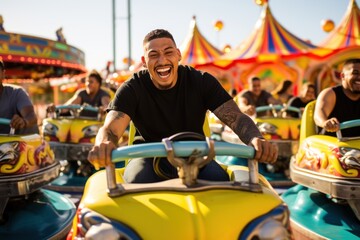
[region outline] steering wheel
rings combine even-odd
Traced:
[[[202,141],[205,139],[203,135],[193,132],[180,132],[162,140],[166,150],[167,154],[167,159],[172,166],[176,168],[179,176],[183,181],[183,183],[190,186],[196,183],[197,176],[200,168],[204,167],[208,163],[215,157],[214,142],[208,138],[206,140],[208,147],[209,152],[205,158],[200,155],[201,151],[194,149],[190,156],[185,158],[176,157],[172,142],[182,140],[198,140]],[[163,171],[161,171],[163,175],[167,174]],[[161,170],[159,166],[157,169]]]
[[[360,119],[354,119],[356,120],[351,120],[340,123],[339,129],[336,133],[337,138],[341,139],[342,137],[341,129],[342,130],[347,129],[355,127],[360,127]],[[326,130],[323,128],[320,133],[321,135],[325,134]]]
[[[268,105],[266,106],[262,106],[256,107],[256,111],[257,113],[267,111],[271,111],[273,116],[275,117],[279,117],[279,112],[281,117],[282,113],[287,111],[291,111],[294,112],[299,113],[300,118],[301,116],[301,110],[298,108],[292,106],[276,105]]]
[[[60,105],[55,107],[55,118],[59,118],[57,117],[61,116],[61,111],[62,109],[66,109],[70,111],[71,115],[77,118],[79,117],[82,111],[88,111],[92,112],[97,113],[97,118],[100,119],[101,119],[101,115],[98,107],[94,107],[90,105],[86,104],[82,105],[74,104],[70,105]]]
[[[194,132],[181,132],[176,134],[175,134],[169,137],[168,139],[171,141],[188,140],[197,140],[204,141],[206,137],[198,133]]]

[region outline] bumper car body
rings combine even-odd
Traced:
[[[43,120],[42,133],[45,140],[49,142],[51,148],[55,155],[55,159],[60,162],[61,167],[60,176],[49,185],[47,188],[55,191],[81,194],[88,177],[96,171],[87,160],[88,153],[93,146],[97,132],[103,124],[102,116],[98,112],[98,108],[92,107],[87,105],[83,106],[79,105],[64,105],[62,106],[57,106],[55,114]],[[66,108],[69,112],[69,114],[64,115],[59,112]],[[88,113],[83,116],[82,112]]]
[[[78,239],[85,238],[99,239],[104,236],[125,239],[256,239],[264,239],[265,237],[286,239],[291,237],[288,228],[288,213],[287,208],[265,178],[258,176],[254,162],[250,171],[244,166],[228,166],[227,171],[232,180],[228,182],[215,182],[196,179],[193,174],[190,178],[186,167],[178,167],[184,170],[184,177],[160,182],[143,184],[125,183],[122,177],[124,168],[114,168],[109,167],[92,175],[87,182],[83,196],[78,209],[78,214],[74,221],[72,230],[69,234],[68,239]],[[202,156],[208,154],[208,143],[203,141],[186,141],[182,142],[141,144],[123,147],[113,151],[113,163],[131,157],[149,157],[158,156],[178,159],[191,155],[195,151]],[[253,153],[249,147],[221,142],[216,142],[214,148],[217,155],[235,153],[241,157],[251,156]],[[239,149],[246,149],[251,152],[239,154]],[[169,144],[174,153],[169,155]]]
[[[336,137],[325,135],[318,133],[313,118],[313,114],[315,106],[315,101],[307,105],[302,121],[300,139],[300,145],[297,154],[291,159],[290,166],[290,175],[292,180],[299,184],[282,195],[282,198],[293,208],[292,212],[292,224],[296,234],[300,236],[317,235],[322,238],[341,239],[354,239],[360,237],[360,157],[360,137],[345,138],[341,136],[341,130],[343,129],[360,126],[360,120],[355,120],[341,123],[339,132]]]
[[[57,239],[64,238],[70,230],[72,220],[75,214],[75,205],[67,198],[57,193],[42,188],[58,177],[60,169],[59,163],[54,159],[54,155],[48,143],[42,139],[40,135],[36,134],[26,135],[0,134],[0,149],[1,153],[0,160],[0,236],[4,239],[27,239],[30,237],[33,239]],[[9,124],[10,120],[4,119],[0,119],[0,124]]]

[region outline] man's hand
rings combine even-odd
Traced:
[[[101,115],[103,118],[106,114],[106,110],[107,108],[103,106],[99,106],[98,109],[98,111]]]
[[[11,127],[15,129],[17,129],[26,128],[26,127],[28,124],[25,118],[20,117],[19,115],[15,114],[12,118],[10,122],[10,127]]]
[[[278,155],[278,149],[277,145],[273,144],[268,141],[264,139],[258,138],[254,138],[250,143],[250,145],[254,147],[256,151],[254,159],[258,161],[259,162],[272,164],[276,162]]]
[[[339,130],[340,130],[340,124],[338,120],[336,119],[338,118],[331,118],[327,120],[326,120],[323,125],[323,127],[326,131],[331,132],[335,132]]]
[[[115,146],[111,141],[107,141],[105,142],[104,142],[99,145],[95,145],[89,152],[88,157],[88,161],[94,166],[96,170],[99,170],[101,167],[105,167],[110,165],[114,163],[111,162],[111,156],[112,150],[113,150],[118,146]]]
[[[55,112],[56,108],[54,104],[49,104],[46,109],[47,114],[48,113],[52,113]]]
[[[99,130],[97,134],[94,147],[89,151],[88,159],[90,163],[92,163],[97,171],[100,167],[104,167],[112,165],[111,158],[112,150],[118,147],[119,140],[125,131],[131,120],[129,116],[123,112],[111,110],[106,116],[103,126]]]
[[[244,106],[244,110],[243,112],[248,115],[251,116],[255,114],[256,113],[256,109],[253,105],[249,105],[245,107]]]

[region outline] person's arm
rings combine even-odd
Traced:
[[[251,116],[255,114],[256,112],[255,106],[249,104],[247,98],[246,98],[242,96],[241,95],[238,99],[238,102],[240,110],[244,113]]]
[[[101,99],[102,108],[103,106],[105,110],[107,108],[109,104],[111,99],[110,100],[110,96],[103,96]]]
[[[103,115],[107,114],[106,113],[106,109],[107,109],[110,102],[111,101],[110,96],[106,95],[107,96],[103,96],[101,99],[101,106],[99,106],[99,112]]]
[[[12,94],[16,94],[16,102],[12,103],[15,104],[19,114],[14,114],[11,120],[10,125],[12,127],[16,129],[26,128],[31,127],[35,125],[37,125],[37,117],[35,113],[34,107],[27,93],[23,88],[19,88]]]
[[[294,105],[295,98],[296,100],[297,98],[298,97],[294,97],[290,98],[286,105],[289,106],[291,106],[298,107]]]
[[[304,108],[300,108],[296,105],[296,101],[298,100],[295,100],[300,98],[297,97],[292,97],[292,99],[291,97],[285,105],[285,108],[291,107],[295,107],[300,109],[301,113],[297,113],[292,111],[287,111],[283,112],[283,117],[288,117],[286,116],[295,117],[300,117],[302,114]]]
[[[90,151],[88,156],[88,160],[94,165],[96,169],[107,166],[111,164],[111,154],[112,150],[116,148],[118,145],[119,140],[122,136],[130,122],[130,117],[126,114],[119,111],[111,110],[106,116],[104,124],[99,130],[96,137],[95,143],[93,147]]]
[[[10,126],[16,129],[27,128],[37,125],[37,117],[35,113],[34,108],[31,104],[20,109],[20,116],[16,114],[14,115],[13,116],[10,123]]]
[[[272,144],[264,139],[261,134],[259,130],[255,124],[250,117],[242,113],[239,108],[233,100],[229,100],[214,110],[214,113],[219,119],[233,130],[246,145],[251,145],[255,148],[256,152],[254,159],[258,160],[260,162],[273,163],[277,160],[278,151],[277,146]]]
[[[339,128],[339,122],[336,118],[332,118],[328,119],[328,117],[333,109],[335,105],[336,101],[336,97],[335,93],[331,88],[327,88],[322,91],[319,95],[316,101],[315,107],[314,118],[315,124],[320,127],[325,129],[327,131],[331,132],[335,132],[340,129]]]

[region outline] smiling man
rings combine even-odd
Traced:
[[[335,136],[335,132],[339,129],[341,122],[352,120],[360,118],[360,59],[350,59],[345,61],[341,74],[341,85],[324,89],[318,96],[315,108],[314,118],[316,125],[326,130],[328,135],[332,135]],[[360,127],[342,130],[342,136],[347,137],[360,136]]]
[[[100,113],[106,113],[104,111],[107,107],[110,101],[110,94],[105,90],[101,88],[102,82],[102,78],[100,74],[96,70],[92,70],[88,75],[85,80],[85,88],[78,89],[72,97],[63,104],[66,105],[82,105],[87,104],[91,106],[99,108]],[[81,116],[96,117],[98,113],[85,110],[81,112]],[[53,112],[57,109],[54,104],[50,104],[47,108],[47,112]],[[62,109],[60,113],[65,113],[69,111],[69,109]]]
[[[231,97],[214,77],[207,73],[198,71],[191,67],[179,65],[181,54],[171,34],[167,30],[156,29],[146,35],[143,42],[144,55],[142,59],[143,65],[146,69],[136,73],[117,90],[114,99],[110,102],[104,126],[99,130],[94,147],[89,154],[89,161],[95,165],[101,167],[111,164],[109,156],[132,119],[138,132],[146,142],[159,142],[164,138],[180,132],[194,132],[204,136],[203,125],[208,110],[212,111],[217,117],[231,128],[245,143],[253,146],[257,150],[255,158],[262,162],[275,162],[277,157],[277,147],[263,139],[257,127],[249,117],[241,112]],[[124,177],[127,182],[155,182],[178,177],[176,169],[170,165],[166,159],[155,160],[151,159],[132,159],[126,168]],[[199,179],[224,181],[229,179],[226,173],[216,161],[212,161],[199,171]]]

